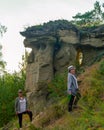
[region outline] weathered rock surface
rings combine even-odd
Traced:
[[[32,109],[35,114],[37,114],[37,112],[42,110],[48,103],[47,97],[48,93],[47,88],[47,82],[51,81],[56,73],[60,73],[65,71],[69,65],[74,64],[80,59],[79,52],[82,53],[82,65],[85,66],[89,65],[95,61],[100,54],[101,57],[104,53],[104,26],[97,27],[90,29],[86,29],[78,30],[77,28],[67,21],[63,20],[53,21],[47,23],[43,25],[30,27],[25,30],[27,31],[21,32],[22,33],[20,34],[27,38],[24,41],[25,48],[26,47],[32,48],[32,51],[28,59],[27,72],[26,86],[27,94],[30,104],[31,102]]]

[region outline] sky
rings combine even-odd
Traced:
[[[7,27],[7,31],[0,40],[0,43],[2,43],[3,49],[2,48],[3,56],[3,60],[7,62],[7,64],[6,68],[9,72],[18,71],[18,65],[21,60],[22,56],[24,53],[25,48],[23,44],[24,37],[20,35],[20,32],[24,30],[24,28],[29,26],[41,24],[45,22],[47,22],[51,20],[65,19],[70,21],[72,18],[72,16],[74,16],[78,13],[83,13],[92,9],[93,9],[93,6],[96,1],[97,0],[0,0],[0,22],[1,24],[6,26]],[[103,3],[103,0],[99,0],[100,4]]]

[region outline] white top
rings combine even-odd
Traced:
[[[77,77],[76,79],[75,75],[72,76],[74,77],[76,84],[77,89],[78,88]]]
[[[26,110],[26,100],[27,99],[23,98],[19,100],[20,104],[20,112],[19,113],[25,112]]]

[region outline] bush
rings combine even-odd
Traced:
[[[56,75],[52,82],[48,83],[48,90],[50,94],[50,97],[53,98],[58,98],[62,97],[66,95],[67,87],[67,74],[65,73],[61,75]]]
[[[18,75],[17,73],[11,74],[5,73],[7,74],[5,74],[1,77],[0,78],[0,126],[2,126],[6,124],[13,118],[15,114],[14,107],[15,98],[17,97],[17,92],[19,88],[24,89],[25,78]]]
[[[100,74],[104,75],[104,62],[103,60],[100,64],[99,70]]]

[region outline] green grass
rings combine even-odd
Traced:
[[[51,98],[55,97],[54,96],[54,94],[57,101],[57,102],[53,104],[43,111],[33,122],[33,124],[29,124],[29,127],[27,128],[24,127],[24,129],[29,130],[104,130],[104,82],[103,69],[104,61],[97,63],[96,67],[94,66],[92,66],[88,72],[85,72],[84,78],[81,84],[84,89],[81,91],[82,97],[79,102],[78,104],[79,108],[75,109],[74,109],[72,113],[69,113],[67,110],[68,98],[67,96],[63,91],[65,91],[66,84],[65,83],[66,79],[65,77],[63,78],[59,76],[57,76],[50,84],[49,83],[50,87],[53,85],[55,86],[53,88],[49,88],[49,90],[51,93]],[[12,120],[12,125],[10,128],[10,130],[14,130],[14,128],[18,127],[17,117],[13,122]],[[25,118],[24,119],[24,124],[26,124],[28,125],[29,120]],[[56,95],[58,91],[59,93],[60,94]],[[61,96],[61,91],[62,91],[62,95]],[[62,84],[63,82],[63,86]],[[55,87],[56,85],[56,89]]]

